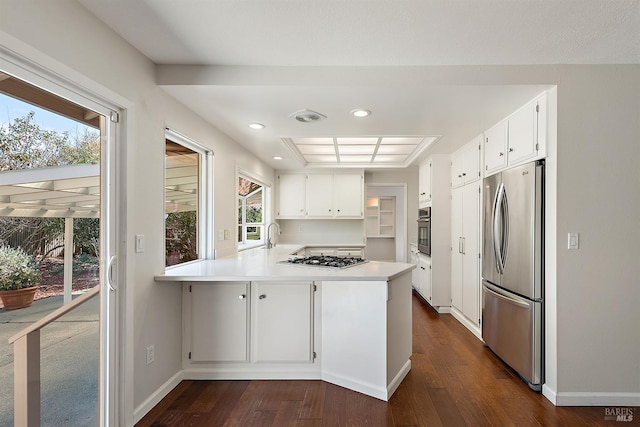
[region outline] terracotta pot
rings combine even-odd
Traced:
[[[34,299],[35,293],[38,288],[39,287],[35,286],[30,287],[16,290],[4,290],[0,291],[0,298],[2,301],[5,309],[8,310],[17,309],[27,307],[31,305]]]

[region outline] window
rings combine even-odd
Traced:
[[[207,197],[206,187],[212,163],[208,152],[198,145],[171,131],[167,131],[165,146],[165,265],[169,266],[208,257],[211,253],[207,248],[212,244],[209,235],[206,231],[212,223],[212,211],[210,204],[211,197]]]
[[[239,250],[264,244],[264,235],[265,189],[261,184],[257,183],[246,177],[240,176],[238,179],[238,242]]]

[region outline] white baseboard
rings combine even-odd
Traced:
[[[388,385],[387,388],[387,402],[400,385],[403,380],[411,369],[411,360],[407,360],[401,369]]]
[[[409,359],[387,386],[386,388],[358,379],[350,378],[343,375],[325,371],[322,372],[322,380],[384,401],[388,401],[399,386],[402,381],[411,369],[411,362]]]
[[[542,386],[542,394],[552,403],[557,406],[593,406],[616,407],[635,407],[640,406],[640,393],[599,392],[557,392],[544,385]]]
[[[467,317],[454,307],[451,307],[450,314],[464,326],[473,333],[476,337],[482,341],[481,329],[471,321]]]
[[[165,397],[183,380],[183,371],[179,371],[162,385],[134,410],[134,424],[138,422]]]
[[[543,384],[542,387],[541,394],[546,398],[552,403],[557,406],[557,393],[553,390],[549,388],[546,384]]]
[[[290,380],[307,380],[320,379],[320,372],[316,367],[295,369],[289,365],[276,369],[272,368],[254,369],[249,365],[243,365],[242,367],[236,368],[204,368],[190,367],[183,370],[183,379],[188,380]]]
[[[615,407],[640,406],[640,393],[592,392],[560,392],[556,394],[556,406],[596,406]]]

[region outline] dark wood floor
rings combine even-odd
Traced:
[[[301,426],[534,426],[599,426],[620,424],[613,421],[605,421],[605,407],[555,407],[541,395],[532,391],[484,345],[450,315],[439,315],[414,294],[413,305],[413,350],[411,371],[390,400],[386,402],[321,381],[183,381],[137,424],[137,426]],[[632,422],[623,425],[637,425],[638,420],[636,416]]]

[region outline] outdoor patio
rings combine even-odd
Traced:
[[[45,327],[41,332],[41,426],[97,426],[98,398],[99,340],[99,297],[95,296],[84,304]],[[17,333],[61,306],[63,297],[60,295],[37,300],[29,307],[16,310],[0,309],[0,385],[0,425],[5,426],[13,425],[14,419],[14,369],[13,346],[8,344],[8,338]]]

